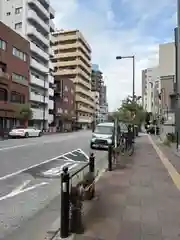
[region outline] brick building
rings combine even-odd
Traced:
[[[71,131],[73,127],[73,123],[74,123],[76,119],[75,108],[75,87],[73,82],[71,79],[60,77],[62,76],[55,76],[55,80],[54,78],[56,89],[55,87],[54,107],[54,114],[55,124],[57,128],[60,131]]]
[[[19,120],[17,118],[17,104],[25,104],[29,102],[29,68],[30,60],[29,56],[30,52],[30,47],[29,42],[22,37],[4,24],[0,21],[0,130],[8,129],[15,125],[19,124]]]

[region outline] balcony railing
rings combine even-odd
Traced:
[[[45,37],[38,31],[37,30],[36,28],[32,26],[28,26],[27,29],[27,35],[32,36],[33,36],[37,39],[44,45],[47,47],[49,47],[49,40]]]
[[[44,18],[48,20],[49,18],[49,14],[48,10],[44,8],[40,2],[36,0],[28,0],[28,4],[31,6],[32,6],[38,10],[36,11],[40,11],[42,15],[43,13],[44,17]]]
[[[0,70],[0,78],[3,78],[9,80],[10,79],[10,75],[9,74],[4,72]]]
[[[32,11],[34,10],[29,10],[28,13],[28,19],[31,19],[41,26],[41,28],[43,28],[46,33],[49,33],[49,28],[48,24],[47,24],[42,20],[41,19],[36,13],[37,12]]]

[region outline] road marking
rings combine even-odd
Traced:
[[[168,159],[163,153],[160,149],[155,143],[152,139],[152,138],[149,134],[148,136],[149,140],[151,143],[156,152],[160,159],[163,164],[167,170],[174,183],[178,190],[180,190],[180,175],[175,168],[170,162]]]
[[[41,182],[43,183],[36,184],[30,187],[23,189],[19,189],[19,192],[18,190],[14,190],[10,193],[0,198],[0,201],[9,199],[10,198],[14,197],[22,193],[29,192],[27,191],[33,190],[39,187],[50,184],[46,182]]]
[[[36,140],[32,141],[29,143],[25,144],[17,145],[6,147],[4,147],[0,148],[0,151],[5,151],[9,150],[16,149],[20,148],[25,147],[36,145],[42,145],[55,142],[61,142],[69,140],[75,138],[75,136],[73,135],[71,136],[63,137],[62,139],[58,139],[52,140],[53,139],[49,140],[46,140],[42,142],[43,141],[39,141],[39,138],[36,142]]]
[[[38,164],[36,164],[26,168],[20,170],[6,175],[2,177],[0,177],[0,181],[5,180],[9,178],[17,175],[22,173],[23,172],[27,171],[31,169],[39,166],[46,163],[56,160],[59,158],[64,156],[64,155],[72,153],[73,151],[77,151],[82,152],[87,158],[88,156],[80,149],[76,149],[74,150],[70,151],[72,152],[68,152],[64,154],[60,155],[50,159],[48,159]],[[74,162],[76,162],[75,160]]]
[[[0,147],[0,151],[4,151],[14,149],[21,148],[27,146],[37,145],[37,143],[28,143],[30,144],[25,144],[12,146],[1,148]]]

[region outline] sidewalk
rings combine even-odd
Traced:
[[[96,185],[97,193],[97,199],[92,202],[92,206],[84,220],[86,232],[82,235],[78,235],[74,238],[77,240],[148,240],[180,240],[180,193],[168,173],[171,169],[170,165],[164,166],[163,159],[160,159],[149,140],[147,135],[137,138],[136,153],[125,169],[119,169],[115,171],[105,173]],[[177,172],[176,179],[180,181],[180,177]]]

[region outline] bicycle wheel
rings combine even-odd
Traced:
[[[128,156],[132,156],[134,152],[134,144],[132,143],[130,144],[128,144],[127,149]]]

